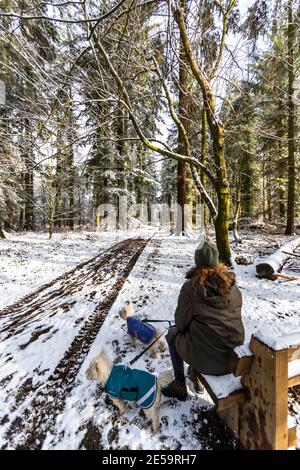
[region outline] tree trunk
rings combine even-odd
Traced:
[[[71,188],[69,188],[69,210],[70,214],[69,219],[69,228],[72,230],[74,230],[75,221],[74,220],[74,215],[75,209],[74,205],[75,201],[74,194],[74,186]]]
[[[34,198],[33,187],[33,174],[32,167],[31,163],[27,162],[26,166],[27,166],[26,172],[24,176],[25,188],[25,218],[24,229],[27,230],[34,230],[34,217],[33,202]]]
[[[218,206],[218,215],[215,221],[214,221],[216,236],[217,247],[219,252],[219,257],[220,261],[225,263],[226,265],[231,266],[232,263],[231,258],[231,254],[229,240],[229,229],[230,207],[230,196],[229,187],[224,186],[217,188]]]
[[[35,226],[34,221],[34,198],[33,175],[33,156],[32,152],[30,148],[31,135],[29,119],[27,117],[25,120],[25,144],[26,148],[25,153],[25,167],[26,169],[24,175],[25,198],[24,205],[24,230],[34,230]]]
[[[281,157],[278,166],[278,176],[279,174],[278,182],[279,188],[278,186],[279,207],[279,216],[282,220],[285,216],[285,193],[284,180],[285,172],[286,168],[285,159]],[[280,140],[279,142],[279,147],[280,155],[282,155],[282,148]]]
[[[54,219],[54,223],[55,227],[61,227],[62,219],[62,197],[64,182],[64,170],[63,155],[64,154],[60,153],[63,146],[62,137],[62,124],[58,118],[57,138],[56,145],[57,150],[56,165],[56,172],[54,182],[55,180],[55,202],[53,210],[53,215],[55,215]]]
[[[268,220],[271,224],[273,216],[272,211],[272,176],[271,157],[269,153],[267,163],[267,175],[266,182],[267,188],[266,186],[267,204],[267,212]]]
[[[252,217],[254,212],[253,204],[254,202],[253,172],[253,168],[252,153],[254,151],[251,133],[247,130],[245,130],[245,147],[242,151],[241,158],[240,178],[241,182],[241,217]]]
[[[217,247],[218,247],[220,261],[229,266],[232,264],[229,237],[230,202],[230,190],[227,175],[227,170],[224,151],[224,129],[221,123],[208,114],[208,118],[213,144],[213,152],[216,165],[217,180],[216,181],[216,190],[218,202],[218,216],[214,222],[215,226]],[[208,103],[208,109],[214,109]]]
[[[6,238],[1,225],[0,223],[0,239],[5,239]]]
[[[287,222],[285,234],[290,235],[294,234],[295,199],[295,146],[294,142],[295,136],[295,116],[294,93],[294,80],[295,76],[294,69],[294,56],[295,34],[295,28],[293,16],[293,0],[288,0],[287,8],[288,6],[288,192],[287,215]]]
[[[188,92],[187,88],[188,84],[188,71],[186,58],[182,40],[180,37],[179,64],[179,119],[187,134],[189,126],[188,121]],[[177,217],[177,224],[176,235],[185,235],[186,228],[185,225],[185,218],[186,188],[186,163],[178,160],[177,171],[177,203],[181,210],[181,216],[179,221]],[[189,151],[186,147],[186,139],[179,128],[178,135],[178,153],[182,155],[187,155]],[[181,0],[180,3],[185,15],[187,11],[187,0]]]
[[[202,135],[201,144],[201,161],[205,166],[207,163],[206,155],[207,151],[207,134],[206,136],[207,128],[207,123],[206,110],[204,106],[203,105],[202,112],[202,118],[201,137]],[[204,205],[203,217],[204,217],[203,223],[205,227],[207,226],[208,222],[208,220],[207,207]],[[201,181],[204,188],[206,191],[207,183],[206,176],[203,170],[201,170]],[[201,198],[201,204],[206,204],[204,199],[202,195]]]
[[[180,207],[180,211],[177,217],[177,222],[176,235],[180,235],[180,234],[184,235],[185,231],[185,218],[184,209],[185,203],[186,181],[186,167],[185,162],[178,161],[177,168],[177,198],[178,210]]]
[[[53,235],[53,214],[54,210],[53,191],[53,177],[52,158],[51,160],[50,168],[49,189],[49,205],[48,224],[48,234],[49,240],[51,240]]]
[[[229,238],[230,195],[224,149],[224,130],[222,122],[220,121],[216,112],[215,99],[210,82],[199,66],[193,55],[186,29],[186,17],[182,14],[182,10],[174,8],[174,16],[180,30],[180,35],[186,60],[189,66],[201,88],[204,106],[207,114],[207,119],[213,146],[213,154],[216,171],[216,179],[212,181],[217,194],[218,202],[218,215],[214,222],[215,226],[216,238],[220,261],[231,266],[231,256]]]
[[[68,150],[67,179],[67,183],[68,185],[67,190],[69,202],[68,219],[68,225],[71,230],[74,230],[75,220],[75,178],[74,155],[74,151],[72,142],[73,138],[72,132],[75,123],[73,113],[73,103],[71,98],[68,108],[67,115],[67,120],[68,126],[67,131],[67,135],[69,146]],[[70,86],[69,95],[72,99],[72,90]]]
[[[235,210],[233,222],[233,232],[234,238],[236,242],[241,243],[242,241],[238,233],[238,220],[241,208],[240,187],[240,182],[238,182]]]
[[[69,173],[68,178],[68,190],[69,204],[69,208],[68,225],[71,230],[74,230],[74,226],[75,222],[74,223],[75,213],[75,199],[74,195],[75,187],[75,173],[74,162],[73,149],[71,146],[69,157],[69,162],[68,169]]]
[[[263,216],[263,220],[265,223],[266,217],[266,184],[265,165],[265,157],[263,154],[262,172],[262,200],[263,212],[262,210]]]
[[[127,192],[128,186],[128,150],[129,152],[128,142],[124,138],[126,137],[128,128],[127,113],[124,111],[120,117],[118,118],[116,130],[117,143],[116,146],[119,156],[119,173],[118,186],[120,190],[124,190],[123,195],[122,193],[118,196],[117,201],[117,226],[120,230],[124,222],[123,218],[125,215],[120,212],[122,211],[121,207],[124,196]],[[120,104],[120,111],[122,108]]]

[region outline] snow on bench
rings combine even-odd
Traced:
[[[286,334],[279,336],[270,335],[270,333],[266,334],[266,332],[259,330],[254,335],[255,339],[256,338],[274,350],[277,351],[284,349],[295,348],[295,355],[299,356],[299,357],[295,357],[291,358],[292,360],[300,358],[300,350],[299,348],[300,342],[300,331],[290,334]]]
[[[253,354],[249,346],[250,342],[242,345],[235,348],[234,350],[234,354],[233,373],[235,377],[243,376],[249,372],[253,359]]]
[[[244,399],[243,386],[241,382],[241,377],[236,377],[232,374],[228,374],[220,376],[217,376],[201,374],[201,381],[207,390],[214,402],[218,411],[222,410],[228,407],[232,406],[233,403],[241,403]]]
[[[216,405],[217,410],[222,410],[227,408],[236,403],[240,403],[244,401],[244,395],[243,386],[240,377],[249,372],[253,358],[253,354],[250,349],[248,343],[237,347],[234,351],[234,360],[233,373],[219,376],[200,374],[200,379]]]
[[[238,346],[234,349],[235,354],[241,359],[241,358],[249,356],[253,356],[253,354],[251,350],[250,351],[249,343],[245,343],[245,344]]]

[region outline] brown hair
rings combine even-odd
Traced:
[[[192,284],[195,290],[197,289],[197,286],[202,286],[206,288],[211,288],[215,291],[217,295],[226,296],[228,295],[232,287],[235,283],[235,273],[230,270],[226,265],[220,263],[215,266],[193,267],[186,273],[186,278],[192,279]]]

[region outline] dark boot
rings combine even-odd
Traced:
[[[188,375],[192,381],[194,385],[195,391],[197,393],[204,393],[205,388],[204,388],[198,375],[196,370],[190,366],[188,368]]]
[[[167,397],[172,397],[176,398],[181,401],[185,401],[187,398],[187,389],[185,381],[182,381],[174,380],[166,387],[161,390],[162,394]]]

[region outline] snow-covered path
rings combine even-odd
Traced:
[[[119,318],[118,311],[127,299],[134,303],[137,315],[148,318],[172,320],[186,269],[193,263],[193,255],[197,240],[166,236],[161,232],[146,245],[127,278],[123,276],[118,286],[118,279],[133,255],[132,246],[126,254],[125,244],[119,255],[105,258],[105,253],[114,253],[114,248],[109,249],[69,277],[63,275],[56,285],[43,290],[31,301],[37,308],[24,314],[22,305],[12,310],[8,308],[0,321],[3,337],[7,339],[3,345],[0,366],[0,402],[2,407],[0,426],[0,447],[8,448],[79,449],[89,448],[120,449],[181,449],[234,448],[236,444],[230,437],[218,419],[208,395],[196,395],[190,382],[190,399],[184,403],[163,397],[161,405],[161,427],[159,435],[152,435],[149,423],[136,408],[128,408],[124,416],[118,418],[114,407],[96,383],[87,381],[85,371],[91,359],[104,345],[112,359],[121,362],[128,362],[141,350],[141,346],[131,347],[127,337],[125,323]],[[278,282],[259,280],[255,277],[255,264],[248,266],[236,266],[237,279],[244,298],[243,315],[247,339],[257,328],[280,334],[300,329],[300,297],[297,282],[282,285]],[[264,237],[245,233],[243,245],[233,247],[237,254],[265,255],[275,250],[284,237]],[[152,360],[145,354],[134,366],[159,374],[171,366],[169,355],[167,351]],[[14,335],[8,338],[11,327]],[[160,326],[167,329],[167,323]]]
[[[145,239],[130,239],[119,243],[52,282],[12,306],[0,311],[0,322],[2,334],[1,350],[1,422],[7,425],[1,429],[17,440],[24,431],[27,436],[27,448],[35,435],[41,441],[43,425],[48,429],[51,421],[61,406],[62,398],[68,391],[107,313],[125,280],[147,243]],[[53,411],[49,405],[45,414],[45,395],[48,403],[52,398]]]
[[[52,240],[48,240],[48,234],[44,232],[24,232],[7,234],[7,239],[1,240],[0,249],[0,309],[13,303],[17,300],[67,271],[111,246],[121,240],[136,236],[136,232],[123,232],[77,231],[65,233],[54,233]],[[145,236],[151,236],[151,231],[145,231]]]
[[[129,408],[125,415],[118,419],[115,409],[97,384],[86,380],[85,371],[92,357],[99,353],[102,346],[106,347],[112,359],[126,364],[141,350],[141,346],[131,347],[128,340],[125,323],[119,318],[118,311],[127,299],[134,303],[137,315],[154,319],[172,319],[179,292],[187,265],[192,263],[192,248],[196,240],[171,239],[160,236],[150,242],[146,247],[119,294],[102,327],[78,375],[76,384],[66,402],[66,406],[57,419],[55,434],[49,431],[43,447],[44,449],[101,448],[161,449],[166,448],[201,448],[200,428],[207,425],[198,419],[202,407],[211,407],[211,402],[207,395],[201,399],[191,392],[189,401],[181,404],[175,400],[168,400],[163,397],[161,407],[161,432],[157,435],[152,435],[148,421],[142,416],[136,408]],[[151,360],[147,355],[141,357],[135,366],[159,374],[171,366],[168,351]],[[223,439],[228,447],[234,446],[225,431]],[[168,323],[161,328],[167,328]]]

